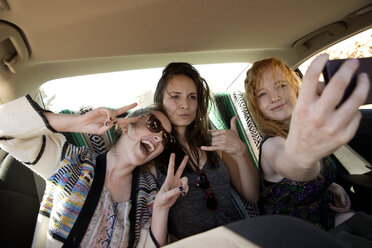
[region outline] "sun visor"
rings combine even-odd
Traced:
[[[0,71],[0,103],[1,105],[4,96],[10,97],[12,94],[11,89],[13,88],[9,84],[11,78],[24,66],[27,61],[29,57],[29,53],[25,42],[22,36],[15,26],[5,22],[0,22],[0,64],[1,62]]]
[[[8,23],[0,22],[0,57],[3,69],[8,70],[9,73],[16,73],[26,62],[28,58],[28,51],[27,47],[23,38],[16,28]]]

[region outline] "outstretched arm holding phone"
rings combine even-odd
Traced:
[[[350,96],[339,106],[340,101],[349,82],[358,66],[358,59],[347,60],[332,78],[326,87],[320,88],[318,79],[328,59],[328,55],[324,54],[316,58],[310,66],[302,82],[294,72],[278,59],[272,58],[255,62],[247,74],[245,85],[249,109],[263,137],[261,142],[259,167],[262,176],[261,187],[261,199],[264,213],[290,215],[305,219],[327,230],[335,226],[336,213],[346,214],[350,208],[348,196],[334,184],[337,172],[335,164],[328,155],[332,154],[336,149],[350,141],[357,129],[361,118],[359,108],[365,101],[370,86],[367,74],[358,75],[356,87]]]

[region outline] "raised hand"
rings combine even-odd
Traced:
[[[123,107],[116,110],[111,110],[107,108],[98,108],[83,115],[74,115],[58,114],[51,112],[44,112],[44,114],[47,119],[49,123],[56,131],[61,132],[75,132],[93,134],[103,134],[116,124],[125,125],[138,120],[138,117],[127,118],[123,118],[117,119],[117,116],[122,114],[138,105],[134,103]]]
[[[365,102],[369,88],[369,82],[367,74],[360,74],[357,80],[357,84],[352,94],[342,105],[336,108],[337,104],[339,103],[350,80],[358,65],[358,61],[354,59],[346,61],[332,78],[320,95],[317,89],[319,76],[322,71],[327,60],[328,56],[324,54],[315,59],[307,71],[303,81],[297,103],[292,114],[290,129],[284,148],[286,153],[298,164],[306,168],[310,168],[319,160],[323,157],[330,154],[339,147],[349,141],[354,135],[358,127],[361,117],[358,107]]]
[[[176,201],[181,194],[185,194],[188,192],[188,188],[187,177],[180,178],[188,161],[189,157],[185,156],[175,174],[174,171],[175,155],[173,152],[170,157],[167,174],[165,181],[162,186],[155,199],[153,208],[151,229],[154,236],[160,246],[166,245],[167,235],[167,228],[169,209]]]
[[[117,124],[122,125],[126,125],[130,123],[138,120],[138,117],[126,118],[116,118],[120,115],[137,106],[138,104],[134,103],[115,110],[108,109],[103,107],[95,109],[81,116],[81,119],[79,125],[81,128],[80,132],[88,133],[93,134],[102,134],[109,130],[112,127]]]
[[[155,199],[154,208],[162,209],[167,210],[172,206],[181,194],[186,194],[188,191],[188,182],[187,177],[180,178],[188,161],[189,157],[185,156],[175,174],[174,171],[175,155],[173,152],[170,157],[167,174],[165,181],[162,186]]]
[[[201,149],[205,151],[222,151],[219,154],[226,165],[232,183],[237,191],[248,200],[253,202],[257,202],[259,195],[259,177],[258,172],[254,166],[246,146],[241,140],[237,131],[236,122],[238,116],[234,116],[230,122],[230,129],[212,131],[212,142],[211,146],[202,146]]]
[[[237,130],[236,123],[238,116],[233,116],[230,122],[230,129],[216,130],[211,132],[212,137],[212,141],[211,146],[201,146],[201,149],[207,151],[213,151],[220,150],[227,153],[232,154],[241,154],[246,148],[243,142],[241,141]]]

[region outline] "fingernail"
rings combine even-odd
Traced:
[[[117,121],[113,122],[114,125],[118,124],[117,123]]]
[[[182,191],[183,191],[183,187],[181,186],[179,186],[179,190]]]
[[[112,120],[111,116],[110,119],[111,120]]]
[[[108,126],[109,124],[109,122],[105,122],[105,125]]]

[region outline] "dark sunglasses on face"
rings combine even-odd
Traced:
[[[152,113],[147,113],[149,114],[145,114],[149,116],[149,117],[146,122],[146,127],[147,125],[148,130],[154,133],[158,133],[161,131],[163,132],[162,137],[162,139],[164,147],[168,147],[172,144],[175,143],[175,139],[172,134],[168,133],[164,128],[162,124]]]
[[[207,176],[204,172],[200,171],[196,178],[196,187],[203,190],[206,190],[207,196],[206,194],[205,203],[205,208],[210,209],[208,210],[216,211],[217,207],[217,200],[215,196],[210,190],[210,183]]]

